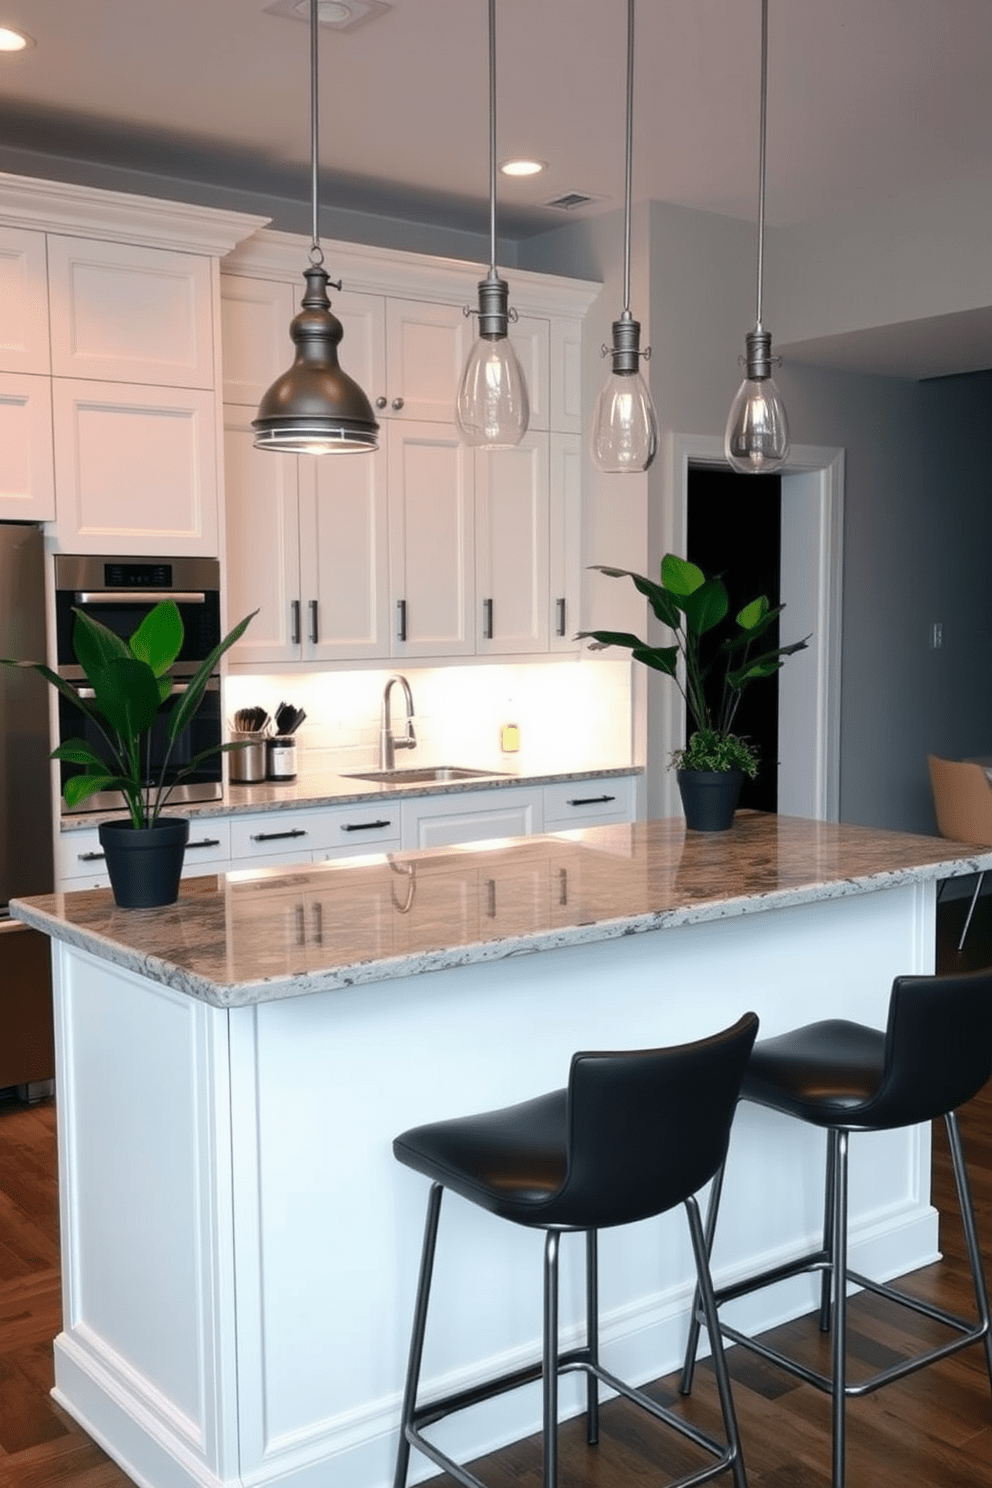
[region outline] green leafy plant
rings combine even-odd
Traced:
[[[685,750],[676,750],[672,760],[677,768],[719,770],[741,769],[752,777],[758,770],[755,748],[731,731],[743,689],[753,682],[772,675],[782,666],[784,658],[807,647],[809,637],[785,646],[762,647],[762,640],[785,606],[772,607],[763,594],[742,607],[733,619],[733,629],[722,639],[707,663],[702,658],[701,639],[729,619],[729,596],[721,577],[707,577],[698,566],[672,554],[664,555],[659,583],[628,570],[594,564],[596,570],[612,578],[629,578],[648,600],[655,617],[674,633],[674,644],[656,647],[628,632],[600,630],[579,633],[579,638],[592,640],[594,648],[621,646],[630,649],[634,659],[673,678],[684,698],[693,731]],[[722,672],[718,703],[710,705],[706,684],[713,671]]]
[[[197,712],[209,680],[221,656],[241,637],[257,610],[237,624],[205,658],[166,720],[166,748],[157,779],[150,779],[150,744],[152,727],[174,684],[169,670],[181,652],[184,635],[182,619],[173,600],[156,603],[127,641],[98,621],[76,609],[72,648],[94,694],[91,700],[45,664],[3,658],[2,665],[36,669],[90,721],[106,744],[106,756],[84,739],[71,740],[54,749],[51,758],[83,766],[85,772],[67,779],[64,793],[67,804],[73,808],[98,791],[121,791],[135,829],[154,827],[175,786],[212,755],[242,746],[235,744],[216,745],[197,754],[166,783],[173,748]]]

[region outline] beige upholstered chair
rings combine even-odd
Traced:
[[[957,841],[992,846],[992,787],[983,767],[975,762],[948,760],[929,754],[928,763],[939,832],[943,836]],[[985,875],[980,873],[959,942],[958,951],[963,947]]]

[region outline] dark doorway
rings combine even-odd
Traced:
[[[728,589],[731,616],[762,593],[773,607],[780,602],[780,549],[781,481],[779,475],[750,476],[707,465],[690,465],[688,482],[687,557],[708,575],[720,575]],[[747,737],[757,748],[761,762],[757,779],[744,781],[739,806],[773,812],[777,810],[778,717],[778,675],[753,683],[743,694],[733,725],[735,732]],[[777,623],[764,637],[770,647],[779,644]]]

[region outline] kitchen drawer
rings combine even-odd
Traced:
[[[401,842],[401,810],[399,801],[393,800],[386,802],[377,799],[368,802],[354,803],[346,807],[329,808],[325,811],[324,839],[316,856],[321,859],[365,854],[369,852],[398,850]]]
[[[368,802],[308,811],[276,811],[248,816],[236,816],[231,819],[231,855],[234,868],[250,866],[253,861],[262,862],[272,854],[278,854],[284,863],[287,853],[297,852],[297,862],[339,855],[344,856],[400,846],[400,817],[399,802]]]
[[[60,833],[57,845],[57,869],[59,886],[67,889],[101,887],[109,884],[104,854],[99,842],[98,829],[94,827]],[[191,822],[183,869],[183,878],[223,871],[227,865],[231,852],[229,819],[224,818],[194,818]]]
[[[427,849],[484,840],[530,835],[542,831],[542,806],[540,789],[516,788],[499,788],[406,799],[402,804],[404,849]]]
[[[544,830],[551,831],[569,826],[594,825],[598,822],[620,822],[633,820],[635,812],[635,782],[632,776],[623,776],[558,782],[544,787]]]

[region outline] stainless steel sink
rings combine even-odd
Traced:
[[[386,770],[373,770],[362,772],[345,772],[343,777],[378,783],[399,784],[445,783],[475,778],[493,778],[505,772],[501,772],[446,766],[415,768],[397,768]]]

